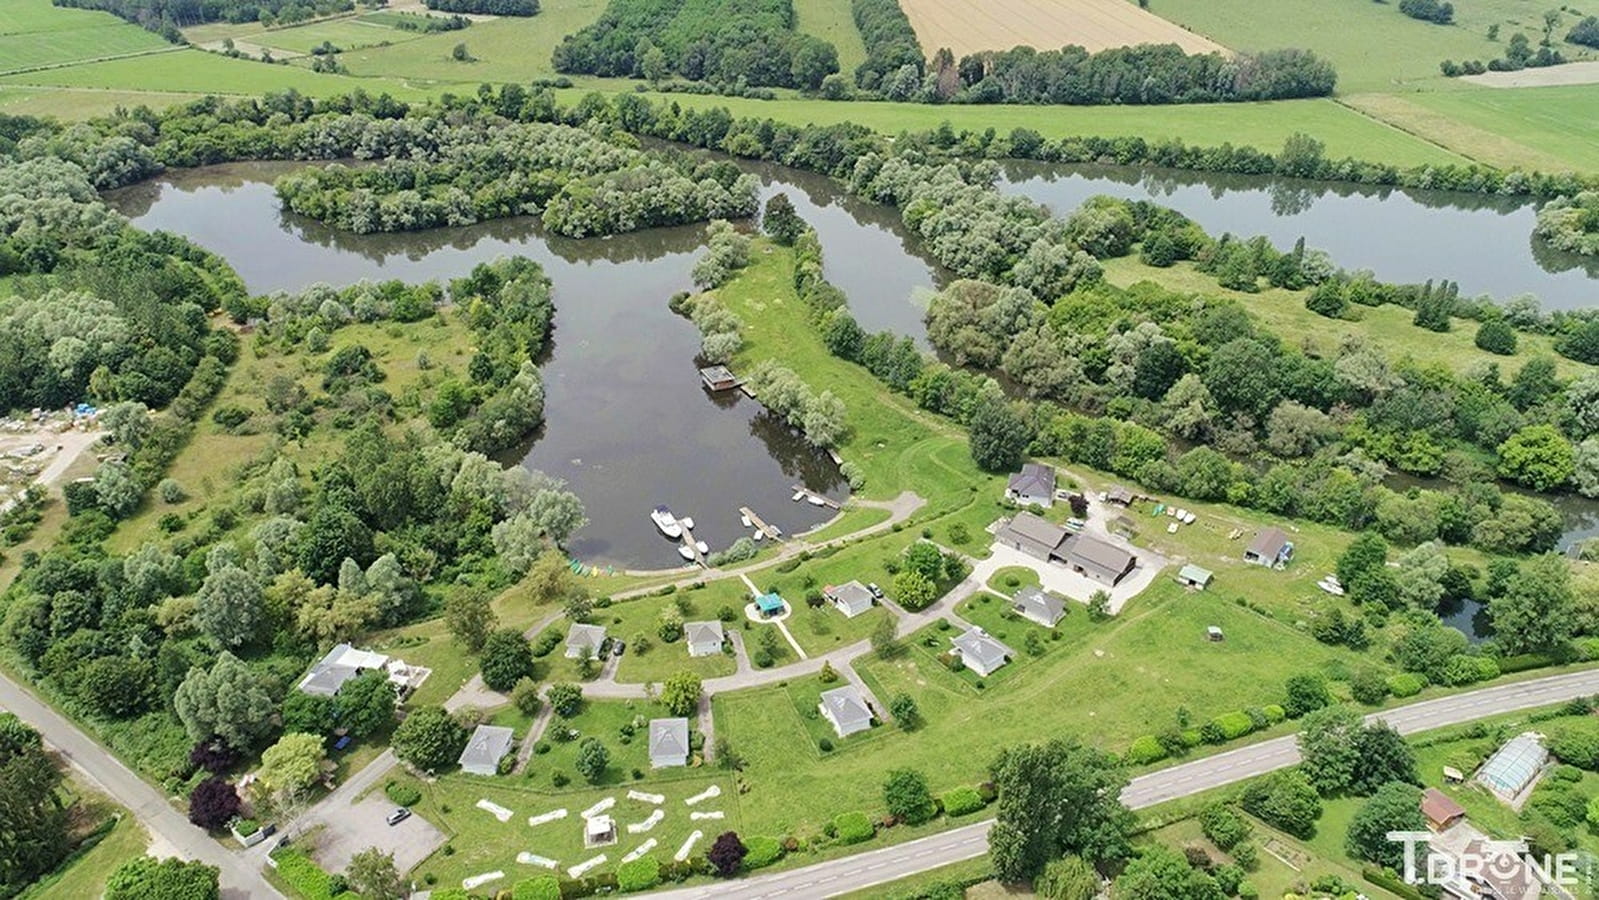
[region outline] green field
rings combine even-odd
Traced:
[[[1375,103],[1387,99],[1393,108],[1373,111],[1418,135],[1501,164],[1553,170],[1572,169],[1587,171],[1599,170],[1599,84],[1531,88],[1500,89],[1477,87],[1460,91],[1409,94],[1392,98],[1376,98]],[[1492,155],[1483,154],[1483,134],[1493,135]],[[1352,98],[1362,107],[1373,105],[1374,98]]]
[[[313,73],[303,68],[236,59],[195,49],[10,75],[0,79],[0,85],[40,85],[96,89],[258,95],[265,92],[295,89],[306,95],[321,97],[338,95],[362,87],[373,93],[388,92],[401,99],[418,99],[429,93],[390,79],[357,80]]]
[[[398,44],[420,39],[424,36],[418,32],[405,31],[375,22],[367,22],[364,17],[347,17],[312,23],[296,27],[275,29],[242,36],[239,40],[300,54],[308,54],[316,47],[328,42],[344,51],[386,44]],[[466,32],[451,32],[462,36]]]
[[[47,0],[7,0],[0,12],[0,74],[44,66],[64,65],[74,62],[175,48],[159,35],[105,13],[71,9],[57,9]]]
[[[341,54],[340,60],[353,76],[394,76],[450,82],[472,81],[523,82],[556,76],[550,61],[554,49],[563,37],[593,22],[605,8],[604,0],[546,0],[537,16],[476,22],[466,30],[423,36],[402,46],[368,49]],[[476,62],[460,62],[451,58],[452,48],[464,41]]]
[[[799,32],[813,35],[833,44],[837,49],[841,72],[852,82],[854,69],[866,58],[866,50],[852,17],[850,0],[806,0],[796,4],[797,28]]]

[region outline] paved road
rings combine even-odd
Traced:
[[[665,892],[651,896],[680,900],[708,896],[761,900],[786,897],[831,896],[865,888],[987,853],[986,835],[991,819],[916,840],[780,873],[718,884],[710,887]],[[1412,704],[1368,716],[1370,720],[1384,720],[1402,733],[1413,733],[1599,693],[1599,668],[1519,682]],[[1134,778],[1121,795],[1134,810],[1232,783],[1291,765],[1300,760],[1295,737],[1289,736],[1265,741],[1171,767]]]
[[[232,900],[281,897],[250,860],[225,848],[192,824],[160,794],[69,721],[8,678],[0,677],[0,708],[12,712],[40,731],[46,742],[99,787],[129,809],[153,835],[155,845],[167,854],[173,853],[219,867],[223,896]]]

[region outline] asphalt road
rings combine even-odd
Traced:
[[[708,896],[750,899],[831,896],[867,888],[951,863],[983,855],[987,851],[986,836],[991,819],[923,838],[781,873],[722,883],[709,887],[665,892],[653,896],[683,900]],[[1424,701],[1373,714],[1367,719],[1385,721],[1402,733],[1410,734],[1599,693],[1599,670],[1584,670]],[[1292,765],[1300,760],[1295,736],[1285,736],[1194,760],[1134,778],[1122,794],[1124,802],[1136,809],[1195,794]]]
[[[243,855],[230,851],[192,824],[159,793],[69,721],[8,678],[0,677],[0,709],[12,712],[41,732],[45,742],[100,788],[130,810],[155,838],[155,844],[167,855],[175,854],[219,867],[223,897],[233,900],[248,898],[278,898],[282,896]]]

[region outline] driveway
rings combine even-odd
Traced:
[[[372,847],[393,853],[397,870],[403,873],[409,871],[445,842],[446,835],[417,814],[394,826],[386,824],[386,816],[396,808],[382,792],[375,792],[363,800],[340,810],[336,821],[331,821],[315,837],[315,857],[328,872],[343,872],[355,854]]]
[[[1111,587],[1069,569],[1063,565],[1048,563],[1015,549],[998,544],[992,545],[990,557],[976,561],[969,580],[985,586],[995,572],[1006,567],[1028,568],[1037,574],[1044,590],[1087,604],[1096,591],[1105,590],[1110,596],[1109,612],[1113,615],[1119,613],[1129,600],[1150,586],[1167,563],[1165,558],[1145,548],[1133,547],[1118,539],[1096,534],[1097,538],[1111,542],[1134,553],[1137,558],[1137,567],[1115,586]]]

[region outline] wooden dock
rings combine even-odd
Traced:
[[[775,541],[782,540],[782,533],[780,529],[767,523],[748,507],[740,507],[740,513],[749,519],[752,524],[769,538]]]
[[[804,498],[808,503],[812,497],[822,500],[821,505],[836,510],[841,509],[841,505],[838,502],[810,490],[801,485],[797,484],[792,486],[795,492],[805,494]]]
[[[682,531],[681,542],[693,552],[695,562],[702,567],[709,568],[705,555],[699,551],[696,540],[690,527],[684,520],[679,519],[678,523]]]

